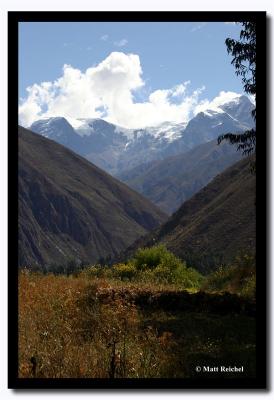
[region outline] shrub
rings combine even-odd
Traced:
[[[253,274],[253,275],[246,279],[246,280],[242,288],[239,293],[241,295],[248,298],[254,299],[256,295],[256,274]]]
[[[183,288],[200,288],[201,285],[204,280],[204,278],[198,271],[193,268],[188,268],[184,265],[181,265],[175,272],[175,282],[180,284]]]
[[[142,248],[138,249],[133,260],[134,265],[136,269],[141,271],[154,268],[160,264],[164,249],[163,246],[153,246],[155,247],[147,248]]]
[[[228,291],[232,293],[236,293],[246,297],[255,297],[256,287],[256,273],[255,260],[254,256],[246,254],[241,254],[237,256],[232,264],[227,266],[222,266],[218,269],[210,274],[207,278],[204,285],[203,289],[210,291]]]
[[[132,261],[136,269],[141,272],[140,275],[146,276],[146,279],[154,281],[158,283],[178,284],[183,288],[188,288],[199,287],[203,278],[198,271],[191,268],[187,268],[186,264],[169,251],[168,251],[164,245],[158,245],[153,247],[140,249],[136,252],[134,259]]]
[[[172,253],[168,251],[164,245],[158,245],[148,248],[138,249],[133,260],[133,263],[136,269],[141,271],[149,269],[153,270],[161,264],[169,270],[175,270],[182,262]]]
[[[238,268],[247,271],[254,270],[256,265],[255,264],[255,259],[254,255],[242,253],[240,253],[240,254],[236,256],[233,264]]]
[[[207,276],[203,289],[211,291],[216,291],[227,290],[230,281],[234,271],[234,268],[221,266],[216,270]]]
[[[174,273],[173,275],[166,265],[160,264],[151,272],[151,275],[152,279],[158,283],[174,283]]]
[[[99,265],[94,265],[86,268],[81,272],[81,276],[85,277],[89,279],[98,278],[106,278],[111,277],[112,273],[110,268]]]
[[[130,281],[137,277],[137,273],[136,269],[133,264],[130,263],[126,264],[120,263],[113,266],[113,273],[114,277],[116,277],[122,280],[128,280]]]

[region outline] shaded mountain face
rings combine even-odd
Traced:
[[[216,139],[195,147],[191,150],[185,153],[162,160],[140,165],[128,171],[122,172],[118,177],[123,182],[149,199],[167,213],[171,214],[177,210],[180,205],[209,183],[215,176],[237,161],[241,159],[241,153],[236,151],[236,148],[225,142],[218,146]]]
[[[252,127],[254,123],[250,113],[254,106],[247,97],[242,96],[221,106],[216,110],[209,110],[199,113],[186,124],[164,123],[158,126],[132,130],[123,128],[99,119],[66,119],[59,117],[44,119],[35,122],[31,125],[31,130],[66,146],[113,175],[117,176],[123,172],[144,163],[162,159],[188,151],[196,146],[215,139],[221,134],[229,132],[242,132]]]
[[[210,183],[182,205],[162,226],[146,236],[136,241],[123,255],[129,257],[140,247],[149,246],[159,243],[164,243],[167,248],[196,268],[203,272],[208,272],[224,263],[231,262],[240,251],[255,253],[256,232],[255,195],[256,190],[255,175],[250,172],[250,162],[253,158],[248,157],[238,162],[221,173]]]
[[[42,137],[23,128],[19,127],[19,169],[18,174],[19,182],[19,266],[41,266],[53,263],[63,263],[71,259],[93,263],[103,257],[112,256],[123,250],[139,237],[156,227],[166,219],[166,215],[155,206],[143,197],[95,166],[76,154],[51,140]]]

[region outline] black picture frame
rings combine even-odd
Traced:
[[[267,283],[267,228],[266,224],[267,200],[266,192],[267,186],[267,93],[266,88],[267,66],[267,19],[266,12],[210,12],[153,11],[135,12],[103,12],[99,11],[81,12],[69,12],[61,11],[45,12],[13,11],[8,13],[8,206],[8,218],[9,222],[8,235],[8,301],[9,305],[8,322],[8,388],[19,389],[267,389],[267,383]],[[260,134],[257,143],[257,164],[256,169],[257,179],[256,196],[257,234],[256,257],[258,261],[257,288],[257,310],[256,314],[257,344],[256,354],[257,366],[257,377],[250,379],[245,378],[233,379],[218,378],[204,379],[200,376],[194,379],[61,379],[18,378],[18,273],[17,269],[18,213],[17,203],[18,191],[17,181],[18,169],[18,144],[17,139],[18,117],[18,27],[20,22],[48,22],[52,21],[75,22],[104,22],[136,22],[140,21],[155,22],[182,22],[247,21],[256,21],[257,26],[257,129]]]

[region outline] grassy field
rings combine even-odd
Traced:
[[[196,365],[223,366],[244,366],[244,371],[240,374],[226,373],[225,377],[255,377],[255,334],[254,301],[249,298],[222,292],[216,292],[213,275],[207,286],[208,292],[202,291],[197,287],[183,288],[180,284],[150,282],[146,279],[142,282],[136,282],[115,277],[99,277],[89,270],[67,276],[61,275],[34,273],[27,270],[21,270],[19,274],[19,377],[61,378],[65,377],[98,378],[106,378],[197,377]],[[214,377],[213,373],[204,373],[203,376]]]

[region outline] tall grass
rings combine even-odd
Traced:
[[[104,301],[98,299],[100,291],[111,288],[106,282],[97,280],[95,284],[88,280],[81,277],[71,277],[35,274],[22,271],[19,278],[19,377],[26,377],[61,378],[67,377],[111,378],[124,377],[160,377],[170,360],[170,354],[169,349],[172,345],[171,335],[167,331],[160,335],[151,327],[143,327],[139,313],[135,305],[120,297],[116,297],[113,291],[113,297],[109,297]]]
[[[122,378],[182,377],[195,375],[195,370],[193,366],[200,356],[207,362],[214,347],[214,356],[222,362],[229,361],[233,357],[247,363],[246,371],[254,374],[255,335],[254,320],[251,313],[242,314],[240,318],[231,311],[234,305],[234,310],[250,310],[255,298],[255,261],[248,256],[238,257],[231,266],[217,270],[207,277],[203,277],[166,250],[163,246],[156,246],[151,249],[142,249],[128,262],[109,267],[93,266],[69,275],[44,274],[23,269],[19,273],[19,376],[35,378]],[[221,295],[227,291],[241,295],[235,296]],[[200,291],[201,287],[205,291],[218,293],[213,295]],[[245,308],[246,296],[251,302]],[[187,294],[186,289],[197,294]],[[218,319],[213,313],[219,312]]]

